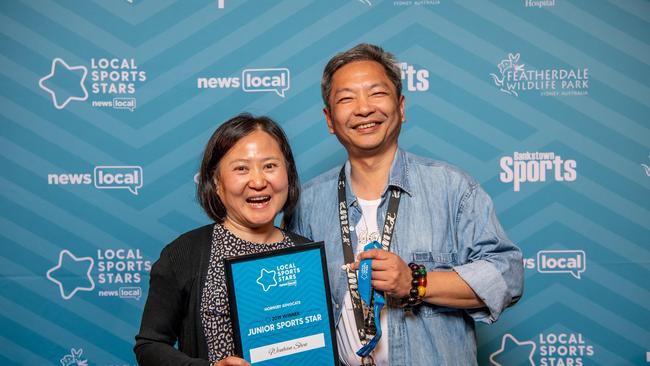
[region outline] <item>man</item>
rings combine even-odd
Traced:
[[[475,180],[450,165],[411,154],[397,147],[400,129],[405,120],[405,99],[401,92],[401,76],[394,57],[377,46],[361,44],[333,57],[325,68],[321,83],[325,117],[330,133],[334,134],[347,151],[349,159],[344,166],[325,173],[306,184],[296,213],[290,221],[290,229],[312,239],[325,241],[340,357],[346,365],[370,364],[385,365],[477,365],[475,321],[491,323],[497,320],[502,311],[520,298],[523,288],[523,269],[521,252],[506,236],[495,215],[491,200]],[[381,339],[370,356],[362,358],[355,354],[379,329],[373,329],[372,310],[359,305],[356,273],[360,260],[372,259],[371,283],[374,290],[383,291],[386,303],[380,314]],[[365,245],[374,240],[380,241],[383,248],[363,251]]]

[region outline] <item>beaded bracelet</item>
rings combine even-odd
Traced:
[[[420,265],[413,263],[409,263],[408,265],[412,272],[411,288],[408,296],[402,299],[402,303],[406,308],[410,308],[422,302],[422,298],[425,296],[427,283],[427,274],[426,269],[424,265]]]

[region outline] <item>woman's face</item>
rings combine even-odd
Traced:
[[[226,221],[237,227],[244,229],[262,229],[266,226],[272,229],[275,216],[283,208],[288,196],[288,177],[286,163],[280,147],[274,138],[266,132],[257,130],[238,141],[226,154],[221,160],[218,170],[216,180],[217,194],[226,208]]]

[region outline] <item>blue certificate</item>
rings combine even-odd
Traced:
[[[225,264],[231,313],[237,354],[253,365],[267,366],[276,365],[339,365],[335,337],[325,254],[323,243],[319,242],[253,255],[225,259]]]

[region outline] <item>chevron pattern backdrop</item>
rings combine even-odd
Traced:
[[[460,166],[477,178],[492,196],[504,228],[525,253],[526,295],[493,326],[478,326],[480,365],[650,365],[650,43],[650,2],[642,0],[513,0],[509,1],[393,0],[110,0],[7,0],[0,2],[0,104],[1,138],[0,365],[134,365],[132,349],[148,287],[148,272],[163,246],[181,233],[208,222],[195,200],[195,178],[203,145],[218,124],[241,111],[269,115],[281,123],[290,138],[303,182],[344,161],[346,154],[324,124],[319,88],[320,73],[329,57],[360,42],[378,43],[396,54],[402,65],[408,116],[399,142],[407,150]]]

